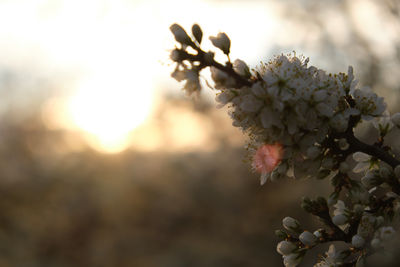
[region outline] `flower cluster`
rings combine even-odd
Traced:
[[[368,255],[384,248],[387,241],[393,237],[395,231],[391,224],[400,216],[400,162],[384,141],[386,135],[396,128],[400,128],[400,112],[390,116],[383,98],[379,97],[368,88],[359,88],[353,74],[353,68],[349,67],[347,73],[330,74],[309,64],[309,59],[295,54],[279,55],[267,63],[263,63],[254,69],[250,69],[244,61],[237,59],[232,63],[229,56],[231,43],[227,35],[222,33],[210,38],[211,43],[227,56],[227,62],[222,64],[214,60],[215,53],[211,51],[205,52],[200,47],[203,34],[198,24],[193,25],[191,38],[180,25],[174,24],[170,28],[180,46],[171,51],[171,59],[177,64],[171,76],[178,81],[185,81],[184,89],[189,95],[201,90],[199,74],[204,69],[209,67],[214,86],[218,91],[216,98],[218,107],[228,106],[233,125],[242,129],[249,138],[248,150],[252,158],[252,168],[261,175],[261,185],[269,179],[274,180],[284,177],[315,177],[320,180],[329,177],[334,190],[328,198],[319,197],[315,200],[304,198],[301,207],[307,212],[319,218],[325,227],[314,231],[305,230],[297,220],[287,216],[282,222],[284,230],[278,230],[277,235],[283,240],[277,244],[277,252],[282,254],[284,266],[297,266],[308,250],[322,243],[337,241],[344,241],[349,246],[339,251],[332,244],[325,255],[316,263],[315,267],[330,266],[354,266]],[[354,130],[361,121],[372,121],[380,136],[375,144],[369,145],[357,139],[354,134]]]

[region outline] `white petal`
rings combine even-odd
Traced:
[[[361,152],[355,152],[353,155],[353,159],[356,161],[360,162],[362,161],[366,161],[370,160],[371,156],[365,153]]]

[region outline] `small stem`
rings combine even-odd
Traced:
[[[379,147],[371,145],[366,144],[357,139],[353,134],[350,135],[346,135],[347,139],[347,140],[354,150],[362,152],[375,157],[385,162],[391,166],[393,168],[394,168],[398,165],[400,165],[400,161],[395,158]]]
[[[400,165],[400,161],[398,160],[381,148],[373,145],[369,145],[357,139],[352,131],[346,132],[346,138],[350,146],[351,151],[356,152],[362,152],[377,158],[385,162],[390,165],[393,169],[397,166]],[[393,192],[400,195],[400,184],[399,180],[394,177],[387,182],[392,188]]]
[[[178,50],[180,54],[179,55],[179,56],[182,61],[184,60],[195,61],[199,61],[202,68],[209,66],[212,66],[226,73],[230,76],[235,79],[238,87],[239,88],[243,86],[250,86],[254,83],[244,78],[234,71],[234,70],[231,65],[232,64],[226,66],[221,64],[213,59],[208,59],[209,62],[206,61],[205,58],[206,53],[202,50],[199,48],[195,48],[198,54],[196,55],[187,53],[185,50]]]

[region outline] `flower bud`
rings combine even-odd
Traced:
[[[180,52],[176,49],[175,49],[171,52],[170,56],[171,60],[175,61],[176,62],[180,61]]]
[[[332,218],[332,222],[336,225],[338,226],[343,225],[347,223],[347,217],[342,213],[336,215]]]
[[[217,33],[219,34],[215,37],[212,36],[210,37],[209,38],[213,45],[218,48],[222,50],[224,54],[228,55],[230,52],[230,40],[226,34],[224,33]]]
[[[318,239],[322,237],[322,231],[324,230],[320,229],[317,229],[319,230],[314,231],[313,235],[317,237]]]
[[[201,29],[199,25],[198,24],[194,24],[192,27],[192,33],[196,40],[199,44],[201,43],[203,34]]]
[[[239,59],[236,59],[233,64],[233,68],[237,74],[238,73],[241,77],[242,76],[246,78],[249,78],[251,76],[249,68],[245,62]]]
[[[283,227],[288,230],[291,231],[298,231],[300,226],[300,223],[295,219],[291,217],[285,217],[282,221]]]
[[[176,41],[180,43],[188,45],[192,45],[193,43],[191,39],[186,32],[181,26],[177,24],[174,24],[170,26],[170,29],[174,36]]]
[[[277,248],[277,252],[281,254],[282,255],[288,255],[292,253],[297,247],[296,245],[291,242],[287,241],[282,241],[278,243]]]
[[[354,235],[352,238],[352,245],[357,248],[360,248],[364,246],[365,242],[364,238],[363,238],[359,235]]]
[[[317,240],[317,237],[313,234],[307,231],[304,231],[299,237],[300,241],[305,245],[310,246],[316,245],[315,244]]]

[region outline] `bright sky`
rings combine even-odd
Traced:
[[[1,66],[16,69],[30,68],[43,76],[50,77],[57,73],[72,73],[73,78],[70,83],[60,85],[60,96],[56,99],[50,99],[53,108],[47,109],[50,120],[67,128],[82,132],[95,149],[105,152],[118,152],[126,148],[132,143],[131,134],[134,129],[146,121],[154,108],[159,90],[170,87],[174,90],[179,90],[178,84],[169,77],[172,68],[169,64],[169,52],[174,46],[174,40],[169,30],[169,26],[176,22],[189,29],[194,22],[200,24],[205,35],[204,50],[211,48],[207,37],[222,31],[226,32],[232,40],[231,59],[240,58],[254,65],[268,57],[268,53],[272,46],[302,33],[286,27],[280,18],[280,9],[279,1],[260,1],[142,0],[2,0],[0,4],[0,47]]]
[[[249,23],[244,20],[251,15],[254,19],[251,24],[262,24],[267,28],[273,21],[273,16],[267,9],[266,4],[257,9],[250,1],[242,4],[227,2],[221,5],[208,1],[151,0],[143,1],[109,0],[14,0],[0,2],[0,23],[8,27],[0,27],[0,54],[5,65],[16,69],[29,67],[33,70],[49,76],[58,72],[72,72],[76,79],[66,86],[68,94],[62,93],[62,99],[57,101],[57,112],[52,111],[53,120],[69,128],[75,128],[85,134],[90,142],[96,149],[107,152],[119,152],[130,144],[130,132],[143,122],[151,113],[156,97],[157,90],[161,87],[176,87],[176,83],[168,76],[172,67],[168,65],[169,50],[174,47],[173,38],[169,31],[169,27],[172,23],[177,22],[189,28],[195,22],[200,23],[206,35],[217,34],[221,29],[230,34],[233,44],[232,54],[254,60],[255,55],[246,51],[259,51],[264,48],[268,35],[254,38]]]

